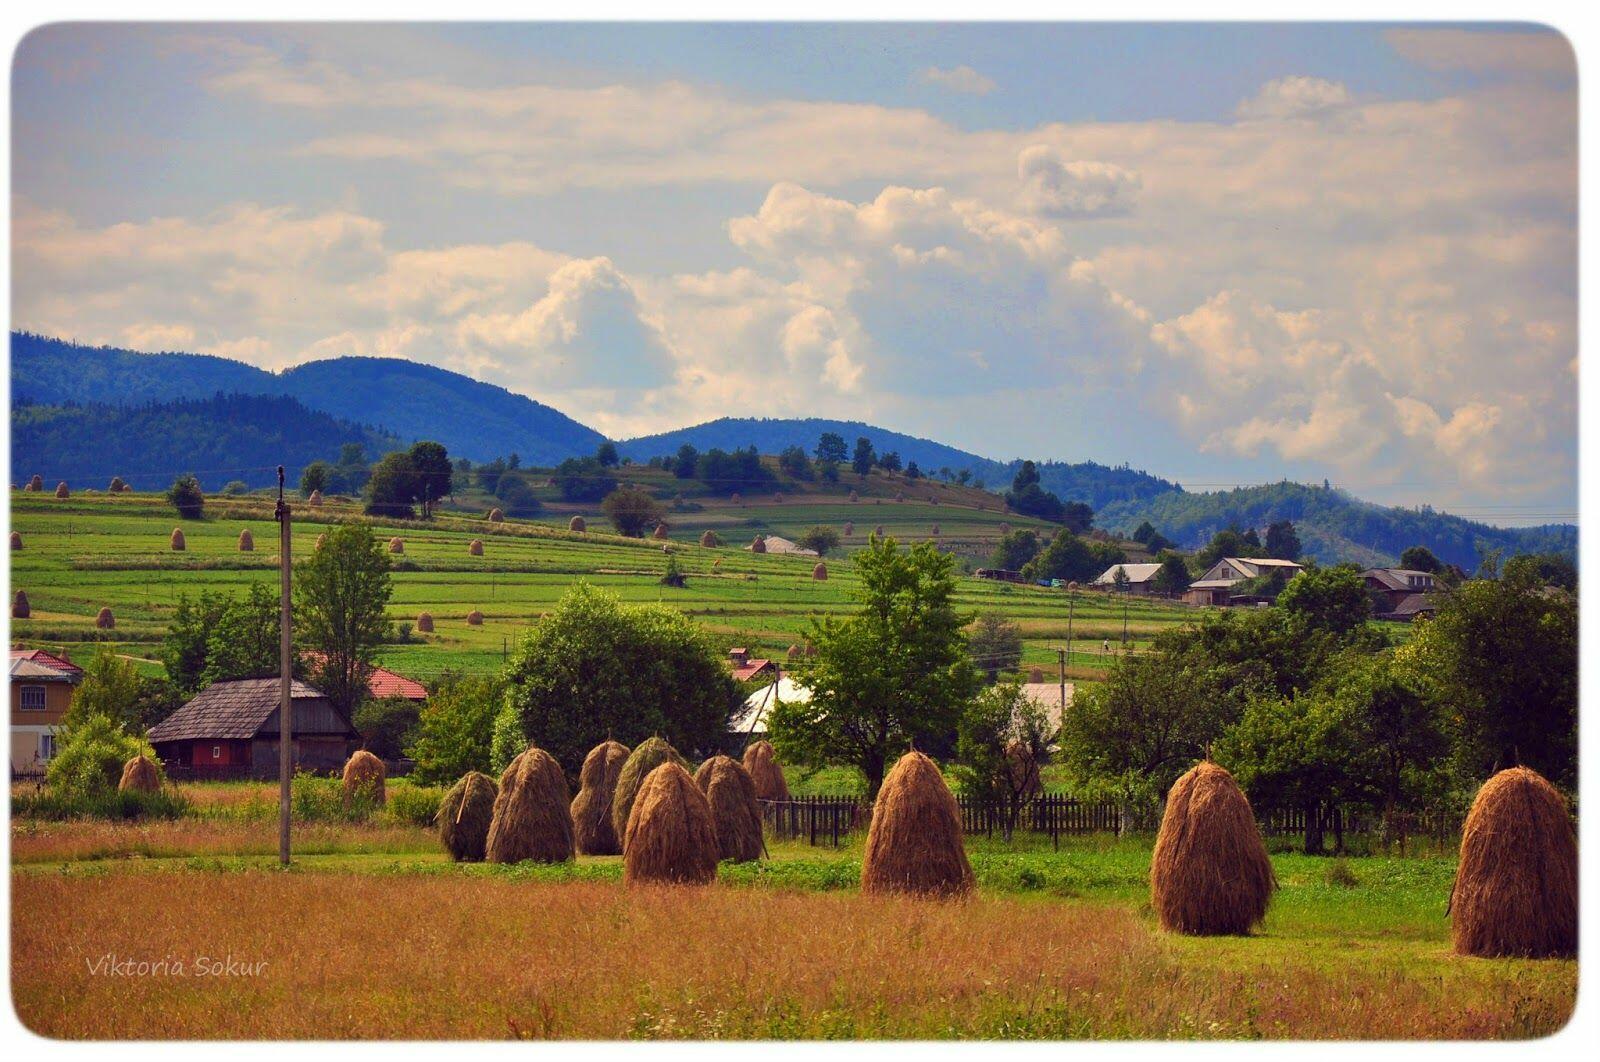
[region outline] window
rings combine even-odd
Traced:
[[[42,685],[25,685],[20,688],[20,709],[31,711],[43,711],[46,707],[46,688]]]
[[[221,758],[221,746],[213,746],[211,751],[212,759],[216,760]]]
[[[38,753],[40,761],[47,762],[55,756],[55,739],[53,734],[40,734],[38,744]]]

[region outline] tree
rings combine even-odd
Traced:
[[[302,496],[308,497],[314,492],[329,490],[329,478],[333,467],[325,461],[318,460],[310,463],[303,469],[299,485],[299,490]]]
[[[902,467],[900,455],[894,451],[890,451],[883,454],[879,461],[879,465],[887,472],[892,473],[900,471]]]
[[[1287,519],[1271,523],[1267,529],[1264,547],[1267,557],[1292,561],[1298,559],[1302,549],[1301,543],[1293,523]]]
[[[568,458],[558,465],[553,479],[563,499],[569,502],[586,502],[599,501],[617,489],[617,481],[596,458]]]
[[[1093,526],[1094,510],[1087,504],[1082,502],[1074,501],[1062,504],[1060,521],[1070,530],[1078,534],[1087,533]]]
[[[1131,585],[1131,581],[1124,567],[1119,565],[1112,571],[1112,583],[1113,591],[1117,593],[1127,593]]]
[[[191,601],[187,594],[181,595],[162,643],[161,656],[167,675],[181,694],[192,695],[204,687],[210,632],[216,628],[230,598],[210,591],[201,591],[197,600]]]
[[[367,698],[356,707],[352,721],[362,738],[363,748],[384,760],[399,759],[419,722],[420,706],[414,701],[401,697]]]
[[[500,476],[496,493],[504,512],[508,515],[516,517],[532,517],[542,512],[543,507],[526,474],[518,473],[505,473]]]
[[[415,762],[413,777],[419,784],[447,784],[474,770],[486,773],[493,771],[491,748],[494,719],[504,700],[505,682],[500,675],[471,676],[446,672],[433,686],[418,718],[412,745],[406,752]]]
[[[818,652],[807,679],[813,694],[810,703],[783,703],[775,708],[769,723],[770,738],[784,758],[805,765],[851,764],[866,778],[868,799],[875,798],[889,764],[915,742],[926,748],[949,739],[978,683],[961,630],[969,619],[954,608],[954,559],[924,541],[901,553],[892,538],[875,539],[853,558],[860,581],[860,610],[842,621],[830,615],[812,623],[812,640]]]
[[[376,650],[389,633],[390,624],[385,611],[392,592],[389,556],[367,524],[343,524],[328,533],[324,542],[297,571],[295,587],[296,621],[306,645],[321,654],[312,676],[313,682],[348,719],[366,694]]]
[[[1190,579],[1187,566],[1180,555],[1171,551],[1163,551],[1159,558],[1160,566],[1151,581],[1152,589],[1158,593],[1173,596],[1181,594],[1187,589]]]
[[[1577,592],[1578,574],[1576,566],[1568,556],[1552,553],[1538,554],[1521,554],[1514,556],[1505,562],[1501,575],[1506,581],[1521,581],[1532,585],[1551,586],[1573,593]]]
[[[595,459],[602,468],[616,468],[620,462],[617,449],[614,443],[610,441],[605,441],[596,449]]]
[[[811,463],[802,447],[797,446],[791,446],[784,449],[779,455],[778,462],[780,470],[785,474],[796,480],[807,481],[812,479],[814,474]]]
[[[1195,554],[1194,560],[1201,572],[1208,570],[1220,560],[1226,557],[1252,558],[1262,556],[1264,551],[1258,546],[1251,545],[1236,528],[1228,528],[1216,533],[1208,544]]]
[[[916,461],[914,460],[908,462],[905,471],[905,475],[908,480],[914,481],[922,478],[922,473]]]
[[[166,499],[177,511],[182,519],[196,520],[203,518],[204,498],[199,482],[193,473],[186,473],[177,477],[166,493]]]
[[[662,511],[656,500],[647,492],[634,486],[626,486],[607,495],[602,503],[602,509],[619,534],[629,537],[642,537],[647,531],[653,529],[663,518]]]
[[[1027,578],[1035,580],[1055,579],[1084,582],[1091,580],[1101,574],[1109,564],[1101,564],[1102,558],[1083,540],[1069,530],[1063,529],[1022,569]],[[1125,559],[1117,549],[1118,558],[1108,563],[1117,563]]]
[[[1399,558],[1399,566],[1403,569],[1430,573],[1438,573],[1443,565],[1438,559],[1426,546],[1417,545],[1408,548],[1402,552]]]
[[[1000,806],[1004,838],[1010,841],[1022,811],[1041,788],[1039,770],[1049,762],[1050,749],[1056,738],[1044,709],[1014,684],[1003,684],[980,692],[963,715],[958,733],[956,774],[960,788],[967,796]]]
[[[557,759],[570,777],[575,778],[588,751],[609,737],[631,746],[659,734],[688,757],[710,752],[724,736],[730,715],[743,704],[740,693],[720,654],[702,631],[678,610],[658,605],[624,605],[615,595],[580,581],[518,643],[506,668],[507,693],[495,724],[492,755],[497,768],[534,740]]]
[[[815,450],[815,458],[819,463],[826,462],[836,466],[844,463],[849,455],[846,442],[842,436],[833,432],[823,432],[819,438],[818,444]]]
[[[1003,534],[990,559],[990,566],[1004,570],[1020,571],[1038,554],[1040,547],[1037,532],[1030,528],[1012,530]]]
[[[979,613],[974,621],[968,639],[969,650],[975,667],[984,674],[990,684],[997,681],[1001,672],[1012,670],[1019,666],[1023,650],[1023,641],[1020,626],[997,613]]]
[[[261,583],[252,583],[242,596],[227,600],[212,627],[206,632],[204,665],[201,674],[202,687],[217,681],[274,676],[281,670],[280,651],[281,620],[279,596]]]
[[[434,504],[440,499],[454,492],[453,466],[446,449],[442,444],[432,441],[416,441],[407,453],[414,475],[415,501],[421,502],[423,518],[431,518]]]
[[[70,799],[89,800],[115,793],[124,764],[139,754],[156,761],[155,752],[147,740],[129,733],[115,720],[103,714],[92,712],[64,720],[57,734],[57,750],[46,769],[46,780],[52,792]]]
[[[143,732],[139,715],[139,702],[142,690],[141,676],[133,662],[121,658],[109,649],[102,647],[87,666],[72,700],[65,722],[80,720],[96,714],[108,717],[131,732]]]
[[[679,447],[678,451],[673,463],[673,472],[676,478],[686,480],[695,478],[699,453],[693,445],[686,443]]]
[[[366,486],[365,512],[369,515],[403,518],[415,516],[411,505],[420,493],[417,471],[408,452],[394,451],[385,455],[373,469]]]
[[[830,526],[824,525],[816,525],[802,535],[797,544],[805,548],[815,550],[821,557],[840,547],[841,539],[839,532]]]
[[[339,459],[330,478],[329,489],[340,493],[355,494],[363,492],[370,474],[364,447],[359,441],[341,445]]]
[[[1359,571],[1352,566],[1340,565],[1326,568],[1304,570],[1294,576],[1277,597],[1276,603],[1287,615],[1311,628],[1344,634],[1366,623],[1371,613],[1371,601]]]
[[[753,446],[728,452],[713,447],[699,457],[698,475],[710,491],[724,495],[742,491],[752,492],[768,488],[776,483],[776,478],[770,470],[762,464],[758,450]]]
[[[1132,540],[1142,545],[1147,545],[1158,533],[1154,527],[1149,521],[1145,519],[1135,530],[1131,536]]]
[[[870,472],[875,463],[875,455],[873,445],[867,437],[858,437],[852,459],[852,469],[860,477],[865,478]]]
[[[1054,522],[1062,522],[1066,508],[1057,496],[1042,489],[1037,465],[1032,460],[1024,460],[1013,479],[1012,489],[1005,496],[1006,503],[1012,510],[1021,514],[1034,516]],[[1076,519],[1082,520],[1081,512]],[[1088,529],[1085,522],[1083,529]]]

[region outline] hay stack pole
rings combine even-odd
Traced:
[[[118,792],[130,792],[155,793],[160,791],[162,784],[161,770],[157,763],[142,754],[128,760],[124,765],[118,786]]]
[[[585,758],[580,773],[580,789],[571,806],[577,852],[586,855],[615,855],[621,853],[621,844],[612,822],[612,810],[618,779],[630,753],[627,747],[613,740],[607,740],[590,751]]]
[[[415,624],[416,630],[421,633],[432,633],[434,630],[434,620],[430,612],[423,611],[418,614]]]
[[[342,794],[344,807],[350,807],[359,794],[364,794],[378,806],[384,806],[386,802],[386,770],[382,761],[368,750],[360,749],[353,753],[344,767],[342,777]]]
[[[248,528],[240,531],[237,548],[241,552],[250,552],[254,550],[253,536]]]
[[[510,864],[529,860],[548,863],[564,862],[574,858],[574,834],[567,783],[559,765],[546,750],[531,746],[510,763],[502,775],[485,846],[485,857],[489,862]]]
[[[743,755],[743,765],[752,780],[758,800],[787,802],[791,799],[782,768],[778,762],[774,748],[769,742],[763,739],[748,745]]]
[[[471,771],[458,780],[443,797],[436,818],[441,843],[455,862],[481,862],[485,859],[487,839],[499,790],[494,780],[481,772]]]
[[[107,630],[115,628],[115,622],[114,615],[110,607],[104,605],[98,612],[95,621],[95,627],[98,629]]]
[[[15,593],[11,610],[11,618],[25,619],[31,617],[31,606],[26,592],[19,588]]]
[[[1457,876],[1450,899],[1453,947],[1458,954],[1484,957],[1575,958],[1578,940],[1577,843],[1566,799],[1554,786],[1532,769],[1517,767],[1496,773],[1478,791],[1463,827]]]
[[[865,847],[862,868],[862,892],[872,894],[902,893],[936,897],[964,896],[974,888],[974,876],[964,849],[962,825],[958,805],[935,762],[916,750],[904,754],[887,775],[877,797]]]
[[[636,746],[625,761],[619,773],[611,806],[613,831],[619,841],[625,841],[628,823],[632,808],[645,779],[655,768],[666,762],[674,762],[687,769],[687,763],[667,741],[657,736],[653,736]]]
[[[718,840],[709,802],[680,763],[668,760],[653,769],[646,777],[629,814],[624,837],[624,883],[629,885],[652,884],[709,884],[715,880],[718,857]]]
[[[762,831],[762,812],[753,781],[740,763],[725,755],[718,755],[707,760],[696,773],[695,782],[705,794],[710,808],[717,841],[719,861],[754,862],[765,854]]]
[[[1228,770],[1205,760],[1189,770],[1170,789],[1152,856],[1151,881],[1152,905],[1163,928],[1192,935],[1244,935],[1264,918],[1277,881],[1248,800]]]

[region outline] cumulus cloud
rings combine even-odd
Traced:
[[[1019,199],[1023,209],[1040,215],[1067,217],[1089,217],[1125,213],[1130,209],[1141,183],[1138,173],[1108,162],[1068,159],[1057,149],[1041,144],[1028,146],[1018,155],[1018,175],[1022,183]]]
[[[1570,42],[1558,32],[1551,30],[1524,32],[1489,32],[1444,28],[1396,29],[1385,32],[1385,38],[1400,55],[1429,69],[1534,77],[1570,81],[1576,78],[1575,57]]]
[[[1289,76],[1264,83],[1254,96],[1241,102],[1236,109],[1239,117],[1247,119],[1280,119],[1311,116],[1348,106],[1353,100],[1347,88],[1343,84],[1309,76]]]
[[[997,87],[994,81],[967,65],[959,65],[948,69],[932,66],[926,68],[920,72],[919,79],[922,83],[937,86],[956,93],[975,95],[987,95]]]

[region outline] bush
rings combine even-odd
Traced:
[[[185,473],[176,479],[166,493],[166,499],[184,519],[199,519],[203,517],[204,496],[197,478],[191,473]]]
[[[357,707],[352,721],[363,740],[363,748],[384,760],[400,759],[417,725],[421,708],[416,702],[400,697],[387,697],[379,699],[367,699]]]
[[[316,776],[303,771],[296,773],[291,783],[291,811],[295,820],[305,822],[365,822],[381,809],[370,790],[358,790],[346,806],[340,779]]]
[[[432,825],[445,792],[442,787],[398,784],[392,786],[388,792],[387,815],[398,822],[409,825],[428,826]]]
[[[37,794],[17,794],[12,799],[12,813],[15,818],[57,821],[84,818],[115,820],[134,820],[144,818],[179,819],[190,812],[192,806],[186,798],[169,788],[153,793],[138,791],[119,792],[115,790],[88,795],[67,795],[46,790]]]
[[[58,752],[47,767],[47,781],[53,794],[65,799],[90,801],[115,793],[125,762],[142,754],[160,764],[147,740],[124,732],[122,726],[104,714],[92,713],[70,723],[63,731]]]
[[[407,753],[416,763],[411,779],[422,784],[449,784],[470,771],[492,772],[491,746],[496,714],[504,700],[505,683],[497,676],[465,676],[448,674],[435,683],[413,731],[415,738]]]
[[[246,494],[249,490],[248,486],[244,481],[238,480],[231,480],[222,487],[221,492],[224,496],[238,496]]]

